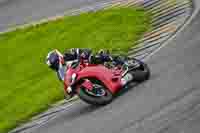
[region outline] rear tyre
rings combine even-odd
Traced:
[[[102,87],[98,89],[102,89],[100,90],[104,91],[104,95],[100,96],[96,96],[91,94],[92,93],[89,93],[87,89],[81,86],[77,91],[78,96],[79,94],[80,99],[84,101],[89,104],[96,105],[105,105],[111,102],[113,98],[113,94],[98,80],[90,80],[92,83],[97,84]]]
[[[147,64],[136,59],[134,59],[135,61],[139,63],[139,67],[131,72],[132,76],[133,74],[134,80],[134,81],[138,82],[142,82],[149,79],[151,74],[150,75],[150,70]]]

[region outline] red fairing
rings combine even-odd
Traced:
[[[78,73],[78,79],[84,78],[87,77],[91,77],[96,78],[103,82],[106,87],[113,93],[116,93],[121,87],[122,89],[122,85],[120,79],[121,79],[121,75],[119,74],[120,75],[115,75],[112,70],[106,68],[105,66],[101,65],[98,65],[94,66],[90,66],[86,67],[82,70],[79,72]],[[115,77],[115,79],[112,78]],[[119,78],[116,78],[117,77]]]
[[[93,85],[91,81],[90,80],[86,80],[80,85],[82,86],[91,91],[92,91],[93,87]]]

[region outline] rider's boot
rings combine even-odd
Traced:
[[[114,58],[113,56],[113,60],[116,66],[121,65],[123,65],[125,61],[125,59],[123,59],[123,58],[119,56],[115,56]]]

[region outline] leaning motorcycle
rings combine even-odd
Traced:
[[[65,75],[64,80],[64,89],[66,93],[71,93],[76,94],[84,101],[90,104],[97,105],[104,105],[109,103],[113,100],[114,96],[115,95],[129,83],[132,82],[141,82],[146,80],[149,79],[150,75],[150,69],[149,69],[148,65],[141,61],[134,58],[130,58],[126,60],[125,60],[123,64],[119,65],[115,65],[113,61],[108,64],[106,64],[92,63],[87,60],[81,59],[80,60],[67,63]]]

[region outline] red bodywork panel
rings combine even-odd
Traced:
[[[117,74],[113,73],[117,71],[113,71],[109,69],[102,65],[97,65],[95,66],[90,66],[86,67],[77,73],[78,75],[78,80],[80,79],[89,77],[90,78],[95,78],[99,80],[104,83],[104,84],[113,94],[117,92],[118,90],[122,88],[121,82],[120,80],[121,74],[115,75]],[[115,80],[112,79],[115,78]]]
[[[121,80],[121,76],[122,70],[120,69],[109,69],[102,65],[86,64],[82,64],[80,65],[74,69],[70,67],[68,67],[65,75],[64,84],[64,88],[67,93],[67,87],[71,85],[71,78],[73,73],[77,74],[76,81],[82,80],[80,79],[95,78],[101,81],[113,94],[117,92],[118,90],[122,88]],[[88,90],[92,89],[91,86],[92,85],[91,82],[84,81],[81,85],[86,87]],[[80,86],[79,84],[78,86]]]
[[[80,85],[82,86],[91,91],[92,91],[93,87],[93,85],[91,81],[90,80],[86,80]]]

